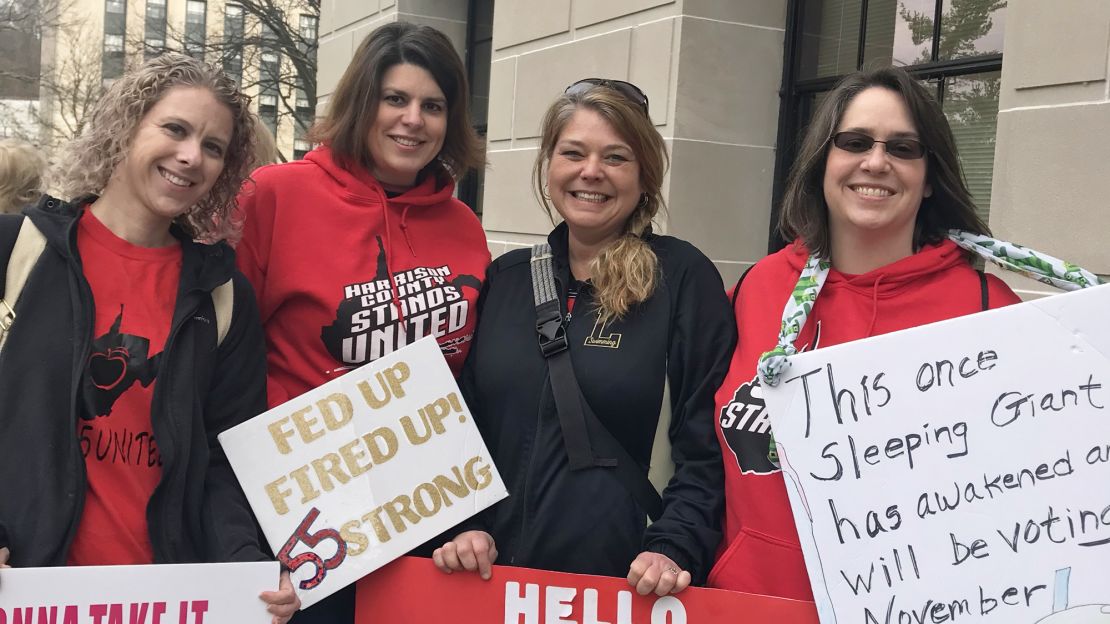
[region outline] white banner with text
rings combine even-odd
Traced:
[[[1110,622],[1110,551],[1110,287],[1097,287],[792,356],[778,386],[764,389],[776,444],[822,623],[1040,622],[1046,624]]]
[[[0,624],[205,624],[268,624],[272,618],[258,594],[278,589],[280,565],[276,562],[205,564],[110,566],[90,566],[0,569]]]
[[[434,338],[426,338],[355,370],[221,434],[220,441],[277,558],[291,569],[295,587],[306,608],[507,496],[507,492]]]

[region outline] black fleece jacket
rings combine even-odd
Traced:
[[[235,269],[234,253],[226,244],[204,245],[192,242],[181,230],[172,229],[183,250],[179,292],[151,406],[153,432],[163,460],[162,475],[147,507],[147,520],[156,563],[264,560],[254,518],[217,439],[218,433],[266,410],[264,341],[252,288]],[[47,245],[31,273],[15,308],[17,316],[0,356],[0,537],[11,550],[11,565],[18,567],[63,565],[80,519],[87,485],[84,461],[77,433],[81,381],[92,338],[94,311],[91,291],[83,274],[76,244],[76,225],[84,207],[46,197],[25,213],[46,237]],[[230,279],[234,280],[233,318],[227,335],[217,349],[216,322],[210,291]],[[23,216],[0,215],[0,277],[4,272]]]
[[[580,290],[567,331],[570,357],[584,397],[600,419],[646,473],[663,397],[665,376],[669,380],[672,420],[669,432],[676,473],[663,494],[664,512],[660,519],[648,526],[646,514],[607,467],[570,471],[549,381],[547,364],[538,346],[528,249],[515,250],[493,261],[479,305],[479,326],[462,378],[463,392],[511,496],[465,528],[485,528],[495,537],[500,563],[553,570],[623,577],[637,554],[645,550],[663,553],[691,572],[696,582],[705,581],[718,541],[723,498],[721,454],[714,432],[713,393],[724,377],[735,340],[734,324],[719,274],[711,262],[692,245],[672,237],[648,235],[647,240],[659,260],[657,288],[649,299],[633,308],[624,318],[601,328],[589,284]],[[566,225],[558,226],[549,237],[564,314],[569,280]]]

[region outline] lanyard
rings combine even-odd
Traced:
[[[1024,275],[1063,290],[1077,290],[1098,285],[1103,282],[1096,275],[1078,266],[1046,254],[1012,243],[960,230],[949,230],[948,238],[960,247],[1004,268]],[[810,255],[784,309],[782,323],[776,347],[761,356],[757,369],[763,383],[770,386],[776,385],[782,372],[788,365],[787,358],[796,353],[794,342],[802,331],[828,275],[831,265],[829,261]]]

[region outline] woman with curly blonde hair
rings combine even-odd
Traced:
[[[662,186],[667,162],[664,142],[649,116],[647,96],[634,85],[620,80],[586,79],[573,84],[547,109],[533,176],[542,206],[562,218],[542,247],[508,252],[489,265],[476,336],[462,376],[462,390],[511,494],[434,551],[433,560],[442,571],[475,570],[488,580],[491,564],[499,556],[513,565],[579,573],[625,577],[639,593],[674,594],[705,580],[720,536],[717,530],[722,502],[721,453],[713,438],[713,391],[724,377],[735,332],[719,273],[711,262],[688,242],[652,233],[651,222],[663,206]],[[546,289],[536,275],[554,274]]]
[[[58,171],[58,183],[69,202],[45,196],[23,216],[0,217],[0,258],[16,262],[15,242],[37,238],[44,245],[20,294],[6,293],[0,311],[8,311],[0,371],[0,484],[0,565],[29,566],[207,562],[266,559],[251,512],[215,436],[266,409],[263,337],[251,286],[235,269],[233,250],[221,241],[236,234],[235,195],[251,167],[255,128],[248,100],[220,70],[181,54],[167,54],[116,80],[94,107],[83,134],[74,142]],[[262,593],[276,624],[286,622],[300,604],[285,574],[278,591]]]
[[[13,139],[0,140],[0,213],[18,212],[20,208],[35,201],[42,191],[44,173],[47,166],[46,160],[35,147],[25,142]]]

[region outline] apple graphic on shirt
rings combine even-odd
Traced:
[[[86,408],[80,412],[83,419],[90,420],[100,416],[109,416],[117,399],[138,381],[143,387],[149,387],[156,377],[161,353],[152,358],[148,357],[150,342],[148,338],[119,332],[125,310],[121,304],[119,313],[108,332],[94,339],[84,372],[83,393]]]

